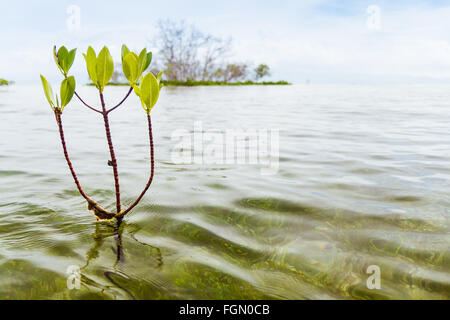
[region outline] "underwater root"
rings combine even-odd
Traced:
[[[123,212],[116,214],[108,211],[102,207],[95,201],[89,198],[87,199],[88,205],[88,210],[92,212],[96,217],[98,222],[99,221],[110,221],[114,219],[115,218],[119,218],[123,216]]]

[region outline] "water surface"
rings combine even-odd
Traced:
[[[450,90],[443,86],[309,86],[281,87],[228,87],[165,88],[158,105],[152,113],[156,147],[156,178],[148,195],[117,230],[112,223],[97,223],[78,194],[63,157],[54,118],[39,87],[14,86],[0,89],[0,299],[399,299],[450,299],[450,293]],[[261,164],[177,164],[171,157],[177,143],[170,138],[176,130],[194,131],[194,122],[201,122],[204,131],[235,129],[280,129],[280,163],[277,175],[261,175]],[[88,193],[107,208],[114,209],[113,183],[101,117],[74,100],[63,115],[69,151],[82,184]],[[113,139],[116,146],[124,204],[131,204],[148,179],[149,157],[145,115],[136,97],[132,97],[119,111],[111,116]],[[66,284],[68,266],[80,266],[82,276],[82,289],[69,291]],[[381,268],[381,290],[368,290],[366,268],[375,264]],[[106,88],[107,103],[113,104],[121,100],[127,88]],[[84,87],[78,90],[91,104],[99,104],[94,88]]]

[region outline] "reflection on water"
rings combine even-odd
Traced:
[[[447,88],[419,86],[402,87],[322,86],[203,88],[166,88],[154,113],[157,175],[154,184],[142,204],[119,226],[113,223],[96,223],[72,182],[60,148],[54,119],[38,87],[14,87],[0,90],[0,299],[375,299],[407,299],[450,299],[450,178],[449,94]],[[201,121],[204,129],[280,129],[280,168],[277,175],[263,177],[259,165],[181,165],[172,163],[171,153],[175,144],[170,138],[177,129],[192,130],[196,121]],[[65,116],[68,146],[81,182],[90,195],[108,208],[114,208],[114,194],[101,118],[75,102],[68,107]],[[111,120],[125,204],[133,202],[148,179],[148,153],[145,116],[136,100],[131,99]],[[81,268],[81,290],[68,291],[66,270],[70,265]],[[366,285],[368,268],[372,264],[381,268],[381,290],[369,290]],[[110,104],[120,100],[127,88],[107,88]],[[82,92],[93,105],[98,101],[93,88],[81,88]]]

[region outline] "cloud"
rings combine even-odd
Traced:
[[[307,78],[315,78],[319,81],[331,81],[353,79],[372,81],[374,79],[385,81],[409,78],[450,79],[450,43],[445,31],[450,29],[450,22],[447,18],[450,13],[450,7],[433,8],[420,6],[400,9],[381,8],[380,31],[367,29],[368,15],[364,9],[355,15],[317,15],[298,24],[296,28],[287,28],[271,25],[270,29],[240,40],[238,44],[239,57],[251,56],[255,60],[266,61],[277,69],[279,74],[287,73],[292,80],[303,81]]]
[[[224,37],[232,36],[234,40],[234,60],[252,63],[268,63],[272,68],[273,78],[302,82],[308,79],[318,82],[367,81],[390,81],[409,78],[450,79],[450,44],[447,32],[450,28],[450,7],[423,1],[341,1],[323,0],[287,1],[280,3],[257,1],[231,1],[210,6],[204,1],[194,1],[188,5],[180,1],[163,3],[144,1],[139,6],[140,10],[135,12],[136,21],[128,19],[120,20],[120,16],[130,17],[130,6],[115,3],[97,19],[96,11],[101,10],[99,5],[88,6],[86,1],[79,1],[82,11],[82,30],[71,33],[65,26],[66,5],[59,5],[54,9],[48,0],[43,8],[36,6],[24,14],[33,14],[30,24],[13,25],[15,20],[7,19],[13,26],[0,33],[2,48],[0,55],[0,76],[26,83],[37,83],[39,73],[46,73],[50,79],[59,79],[52,60],[51,49],[53,44],[79,48],[74,72],[83,79],[87,79],[81,54],[91,44],[98,50],[104,45],[110,46],[115,60],[119,59],[121,44],[125,42],[132,48],[148,47],[154,32],[155,22],[161,18],[183,18],[196,24],[201,30]],[[367,29],[367,6],[377,2],[381,11],[379,31]],[[16,11],[10,8],[9,14]],[[152,19],[145,19],[146,14]]]

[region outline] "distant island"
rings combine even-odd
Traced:
[[[231,39],[223,39],[202,32],[193,25],[189,25],[182,21],[162,20],[158,22],[154,44],[158,54],[158,59],[153,62],[151,71],[156,75],[164,69],[162,84],[166,86],[180,86],[184,87],[203,86],[240,86],[292,85],[286,81],[270,81],[266,80],[271,74],[271,67],[267,64],[250,60],[253,62],[231,61],[232,43]],[[111,80],[110,86],[130,86],[122,71],[124,66],[120,63],[115,65],[115,71]]]
[[[0,78],[0,86],[4,86],[13,84],[15,82],[11,81],[8,81],[4,79]]]
[[[269,81],[259,82],[249,81],[251,80],[236,82],[215,81],[195,80],[180,81],[174,80],[170,81],[166,80],[161,82],[166,86],[237,86],[260,85],[291,85],[291,83],[284,81],[279,81],[275,82]]]
[[[283,85],[293,85],[286,81],[280,81],[274,82],[270,81],[260,82],[256,82],[248,80],[249,81],[233,82],[216,81],[194,80],[180,81],[174,80],[162,80],[163,85],[166,86],[195,87],[193,86],[261,86],[276,85],[274,86]],[[130,86],[130,83],[123,83],[113,82],[106,85],[109,86]],[[94,83],[89,83],[88,86],[94,86]]]

